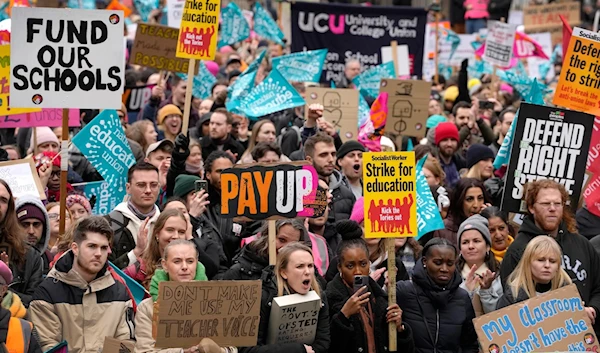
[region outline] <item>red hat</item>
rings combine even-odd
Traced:
[[[439,123],[435,129],[435,144],[438,145],[443,140],[449,138],[456,139],[454,140],[459,141],[459,134],[458,130],[456,126],[453,122],[443,122]]]

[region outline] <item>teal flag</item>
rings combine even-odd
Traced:
[[[110,213],[118,204],[122,202],[126,194],[126,189],[125,187],[126,179],[124,176],[116,187],[112,187],[109,183],[105,181],[89,182],[83,186],[83,191],[86,198],[91,199],[92,196],[96,196],[96,202],[92,210],[93,215],[105,215]]]
[[[268,12],[256,1],[254,8],[254,30],[256,34],[263,38],[277,43],[283,45],[284,34]]]
[[[239,110],[252,120],[272,113],[306,104],[304,100],[296,90],[276,69],[272,69],[268,77],[254,88],[244,99],[240,104]]]
[[[416,238],[417,239],[428,233],[445,227],[437,205],[434,199],[429,186],[422,170],[427,157],[427,155],[417,162],[416,171],[417,207],[417,218],[418,234]]]
[[[122,278],[129,289],[137,305],[138,305],[143,301],[147,294],[149,295],[143,286],[133,279],[127,275],[121,270],[111,262],[108,262],[113,271]]]
[[[272,58],[273,67],[277,69],[289,82],[319,82],[328,49],[317,50],[298,52],[283,56]]]
[[[239,113],[238,108],[241,102],[253,88],[257,71],[265,56],[267,50],[263,50],[259,55],[237,79],[228,89],[228,98],[226,104],[227,110],[234,113]]]
[[[247,21],[243,15],[241,10],[234,2],[230,2],[226,7],[221,10],[221,24],[219,32],[220,38],[218,42],[218,48],[229,45],[231,45],[244,40],[250,36],[250,28]]]
[[[409,138],[407,143],[407,147],[406,151],[414,151],[414,146],[412,140],[412,138]]]
[[[159,8],[159,0],[133,0],[136,8],[143,22],[147,22],[150,14],[152,10]],[[166,21],[167,16],[166,9],[166,5],[162,16]],[[93,10],[95,7],[95,1],[91,0],[94,4]],[[83,0],[88,1],[90,0]],[[74,0],[77,1],[79,0]]]
[[[359,104],[358,115],[359,113],[358,126],[359,128],[365,124],[370,118],[370,107],[361,93],[359,93]]]
[[[95,0],[81,0],[81,8],[84,9],[97,9]],[[80,9],[80,1],[78,0],[68,0],[67,3],[67,7],[69,8],[76,9]]]
[[[395,78],[396,76],[393,61],[370,68],[351,80],[364,96],[375,98],[379,95],[380,81],[385,78]]]
[[[192,92],[194,97],[199,98],[203,100],[210,97],[212,93],[211,92],[212,86],[218,81],[215,77],[207,68],[203,61],[199,61],[199,66],[198,73],[193,79],[193,85]],[[182,79],[187,81],[187,74],[178,73],[177,75],[181,77]]]

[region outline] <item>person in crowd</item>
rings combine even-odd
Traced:
[[[466,33],[471,34],[478,33],[482,29],[487,28],[487,19],[489,18],[489,14],[487,9],[489,0],[480,1],[476,0],[465,0],[463,5],[466,10],[465,13],[465,17]]]
[[[554,238],[538,236],[534,238],[528,243],[518,264],[514,271],[509,276],[507,282],[507,288],[502,296],[497,303],[497,310],[513,304],[527,300],[536,296],[561,287],[571,284],[572,280],[566,271],[562,268],[563,262],[562,252],[561,248]]]
[[[397,301],[402,311],[402,322],[410,326],[412,331],[415,345],[415,352],[421,353],[434,352],[446,353],[455,352],[479,352],[479,347],[474,326],[472,320],[476,316],[468,293],[460,287],[463,280],[459,271],[456,267],[458,253],[455,247],[446,239],[434,238],[424,246],[422,256],[415,265],[412,281],[399,281],[396,285]]]
[[[60,200],[60,181],[61,173],[60,166],[62,157],[56,152],[44,151],[42,154],[35,157],[38,173],[42,187],[46,187],[46,196],[48,202],[56,202]],[[73,192],[74,190],[68,179],[67,184],[67,193]]]
[[[133,165],[128,172],[128,181],[126,185],[127,193],[130,197],[128,201],[119,204],[105,217],[109,222],[115,234],[112,238],[110,259],[113,264],[122,269],[134,263],[141,256],[147,245],[147,237],[140,235],[139,229],[143,222],[149,218],[149,224],[153,224],[161,213],[155,203],[160,189],[158,171],[152,164],[143,162]]]
[[[202,138],[201,142],[202,156],[205,161],[212,152],[217,151],[227,151],[236,160],[242,156],[244,152],[243,146],[231,136],[231,132],[233,121],[232,114],[223,108],[218,108],[212,113],[210,120],[210,129],[209,136]]]
[[[32,132],[32,134],[29,146],[30,146],[29,153],[35,154],[48,151],[49,152],[59,152],[60,146],[59,140],[52,130],[48,127],[42,127],[44,126],[35,128],[37,136],[37,146],[34,146],[34,137]]]
[[[206,136],[209,136],[210,130],[210,119],[213,113],[210,110],[213,104],[213,100],[203,100],[200,106],[200,110],[203,111],[198,122],[196,126],[189,129],[189,134],[190,138],[194,138],[200,140]],[[210,103],[211,104],[207,107],[206,106]],[[204,103],[208,101],[209,103]]]
[[[197,250],[193,243],[184,239],[177,239],[169,243],[164,249],[161,264],[162,269],[157,269],[152,277],[150,291],[151,297],[143,300],[138,307],[135,319],[135,352],[155,352],[159,351],[155,346],[155,335],[153,335],[154,305],[158,298],[159,283],[167,281],[187,282],[194,281],[207,281],[202,264],[197,261]],[[198,345],[187,348],[176,348],[159,350],[162,352],[181,352],[185,353],[204,352],[220,352],[221,350],[215,342],[207,338],[203,338],[198,340]]]
[[[352,208],[356,200],[354,194],[345,182],[341,173],[335,169],[336,151],[333,138],[325,133],[319,132],[308,139],[304,145],[304,149],[306,156],[306,160],[310,162],[316,170],[319,177],[328,183],[333,197],[330,214],[330,221],[336,221],[342,219],[348,219],[352,211]]]
[[[500,126],[498,136],[489,147],[490,147],[496,156],[513,122],[517,112],[514,107],[506,107],[498,116],[498,123]]]
[[[453,111],[454,121],[459,131],[459,143],[464,148],[477,143],[483,143],[487,145],[491,144],[496,137],[492,129],[485,121],[486,121],[479,113],[478,104],[472,104],[464,101],[460,101],[454,106]]]
[[[478,214],[487,206],[489,206],[489,197],[485,188],[479,180],[470,178],[462,178],[456,185],[450,197],[450,206],[447,218],[444,221],[445,228],[434,232],[434,237],[445,238],[456,247],[458,247],[457,239],[457,234],[460,224],[473,215]]]
[[[251,154],[257,144],[261,142],[271,143],[276,141],[276,134],[275,125],[269,120],[265,119],[261,120],[254,124],[251,136],[249,140],[248,147],[245,151],[241,156],[238,163],[245,164],[251,163],[253,162]],[[289,159],[285,160],[289,162]]]
[[[412,276],[415,264],[421,255],[422,247],[414,238],[410,237],[402,237],[400,238],[395,238],[395,248],[396,258],[401,260],[410,278],[412,278]]]
[[[402,312],[397,304],[388,305],[388,296],[374,280],[370,278],[369,253],[359,225],[353,221],[341,221],[354,223],[353,227],[348,225],[348,232],[341,233],[343,239],[338,249],[338,272],[332,281],[328,283],[326,292],[329,309],[331,340],[330,353],[363,352],[384,353],[388,351],[388,323],[392,322],[396,323],[398,352],[414,352],[414,343],[409,325],[402,322]],[[357,290],[355,280],[356,276],[365,276],[369,282]]]
[[[437,99],[432,98],[429,100],[428,109],[428,113],[429,117],[436,116],[441,116],[446,120],[441,114],[443,113],[440,103]],[[431,128],[431,126],[426,126],[426,128]]]
[[[517,266],[523,254],[528,243],[538,236],[549,236],[555,239],[563,251],[564,268],[577,286],[582,299],[585,303],[588,316],[594,325],[600,309],[600,276],[595,275],[596,269],[600,268],[600,256],[587,239],[576,233],[576,223],[570,209],[566,204],[569,199],[569,195],[564,186],[553,180],[547,179],[541,179],[527,184],[524,194],[528,213],[524,220],[514,241],[508,249],[501,266],[501,278],[504,283]],[[594,326],[596,333],[600,332],[597,325]]]
[[[185,171],[188,173],[202,177],[203,177],[203,164],[201,146],[199,140],[191,140],[189,144],[189,149],[190,153],[188,157],[186,158],[185,163]]]
[[[57,246],[59,242],[60,236],[60,204],[57,202],[47,203],[46,208],[50,223],[49,225],[50,229],[50,236],[47,249],[53,254],[57,254],[58,252]],[[65,229],[69,228],[71,224],[71,217],[70,213],[67,209],[65,212]]]
[[[284,55],[284,49],[285,49],[283,45],[273,42],[269,42],[268,48],[269,52],[269,57],[272,58],[278,57]]]
[[[446,176],[438,160],[434,158],[428,158],[423,166],[422,170],[427,182],[430,187],[443,186],[445,181]]]
[[[418,161],[427,155],[428,159],[432,158],[436,158],[437,160],[436,154],[437,156],[436,151],[433,146],[434,144],[434,139],[432,135],[431,143],[423,142],[414,147],[415,159],[417,161]],[[435,128],[433,128],[429,131],[435,132]]]
[[[92,208],[90,203],[87,198],[83,195],[76,194],[72,194],[67,196],[66,202],[69,212],[75,221],[86,218],[92,215]]]
[[[154,126],[151,121],[147,120],[139,120],[130,125],[126,132],[126,136],[131,139],[138,143],[142,148],[144,154],[145,154],[149,146],[157,141],[158,134]]]
[[[43,264],[43,277],[50,271],[49,265],[53,258],[53,254],[47,249],[51,231],[50,226],[50,222],[48,214],[41,200],[37,197],[29,195],[23,195],[15,201],[16,212],[19,222],[27,234],[27,241],[31,247],[35,248],[41,256]]]
[[[463,289],[467,290],[472,298],[474,293],[477,293],[482,312],[487,314],[495,310],[497,301],[503,293],[503,288],[499,276],[499,270],[500,264],[496,259],[491,251],[491,237],[489,232],[487,219],[478,214],[476,214],[466,219],[460,226],[458,233],[458,241],[460,252],[457,267],[461,273],[463,280]]]
[[[363,196],[362,173],[363,175],[362,166],[362,154],[367,151],[361,143],[353,140],[349,140],[342,145],[338,150],[336,163],[340,168],[343,175],[347,181],[347,185],[349,186],[355,197],[357,199]]]
[[[17,215],[14,196],[8,184],[2,179],[0,179],[0,243],[5,243],[8,245],[6,249],[0,251],[0,257],[6,262],[7,256],[9,266],[13,274],[13,280],[10,286],[12,291],[18,294],[21,298],[26,306],[29,306],[32,296],[42,280],[43,263],[39,252],[27,243],[27,234],[20,224]]]
[[[445,180],[445,184],[451,188],[453,188],[459,180],[459,171],[467,166],[465,162],[458,152],[459,144],[458,146],[459,137],[458,130],[453,122],[444,122],[439,124],[435,129],[435,145],[438,149],[439,161],[446,176]]]
[[[174,142],[166,139],[150,144],[147,149],[145,153],[146,157],[145,157],[144,161],[151,164],[157,168],[160,168],[162,162],[166,160],[170,160],[171,158],[174,147]]]
[[[251,156],[252,160],[258,163],[276,163],[280,162],[289,161],[289,160],[286,156],[282,154],[281,148],[274,142],[269,143],[261,142],[256,145],[252,151]]]
[[[337,88],[353,88],[354,86],[352,80],[361,73],[361,64],[359,60],[351,59],[346,62],[343,77],[338,81],[335,84]]]
[[[185,111],[185,100],[187,85],[187,81],[176,75],[171,75],[171,95],[165,100],[165,88],[163,83],[158,84],[152,88],[152,94],[150,100],[143,109],[141,113],[143,119],[151,120],[153,123],[157,123],[158,110],[163,107],[169,104],[173,104],[181,111]],[[196,126],[199,119],[198,113],[193,107],[190,111],[189,126]]]
[[[3,149],[7,152],[8,158],[8,160],[17,160],[22,158],[18,149],[15,145],[3,145],[2,148]]]
[[[318,353],[327,353],[331,343],[329,316],[329,312],[326,295],[322,291],[315,276],[314,262],[311,249],[307,246],[298,242],[284,245],[278,253],[275,269],[268,267],[263,275],[260,318],[257,345],[252,347],[239,347],[239,353],[272,353],[295,352]],[[299,343],[266,344],[272,302],[274,298],[292,294],[306,294],[310,291],[314,291],[321,299],[322,304],[317,317],[317,325],[315,338],[313,342],[305,344]]]
[[[494,177],[493,161],[495,157],[493,151],[487,146],[480,144],[472,144],[467,151],[467,166],[468,170],[464,177],[478,179],[483,182],[490,178]]]
[[[42,349],[46,351],[63,341],[67,341],[69,352],[79,352],[100,351],[106,336],[126,340],[134,338],[133,315],[132,301],[125,285],[114,280],[108,269],[107,260],[113,233],[109,224],[103,217],[93,216],[80,221],[75,227],[72,246],[57,262],[46,278],[35,291],[29,310],[31,319],[38,332]]]
[[[161,139],[165,139],[170,141],[174,141],[176,136],[182,131],[183,115],[182,111],[174,104],[167,104],[161,108],[158,112],[157,121],[158,125],[158,129],[160,133],[159,138]]]
[[[508,221],[508,216],[506,212],[500,210],[498,207],[492,206],[484,209],[481,213],[482,216],[488,220],[488,225],[491,237],[491,250],[497,261],[501,263],[506,253],[508,248],[514,242],[513,230]]]

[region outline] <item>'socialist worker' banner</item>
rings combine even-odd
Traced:
[[[123,12],[110,10],[82,10],[16,7],[13,12],[12,19],[11,50],[10,105],[16,107],[106,109],[120,109],[124,83],[124,47],[123,43],[124,25]]]
[[[600,115],[600,64],[598,60],[600,57],[600,34],[589,31],[579,28],[575,28],[571,37],[564,61],[553,102],[556,106],[562,106],[576,110],[582,111],[596,116]]]
[[[176,56],[182,58],[205,60],[213,60],[217,49],[220,3],[218,0],[187,0],[185,6],[181,22]]]
[[[575,284],[558,289],[474,319],[473,321],[482,351],[487,353],[516,352],[576,352],[597,351],[598,342]]]
[[[292,2],[292,52],[325,48],[329,49],[320,82],[328,83],[332,80],[338,82],[344,78],[344,68],[346,61],[353,59],[359,60],[363,71],[369,68],[383,63],[381,56],[381,47],[388,46],[392,40],[408,46],[410,63],[411,75],[421,76],[424,45],[425,28],[427,21],[425,10],[418,8],[341,5],[336,5],[302,2]]]
[[[363,153],[363,187],[365,218],[365,238],[396,237],[415,237],[418,233],[417,221],[416,184],[415,152],[389,152],[385,153]]]
[[[314,167],[306,162],[295,162],[293,163],[241,165],[237,167],[224,170],[221,175],[221,215],[226,218],[236,218],[250,220],[259,220],[283,218],[312,217],[315,211],[312,205],[318,204],[317,196],[318,176]]]
[[[510,159],[501,209],[510,212],[526,212],[525,204],[522,200],[525,183],[541,179],[552,179],[565,186],[570,195],[570,204],[576,206],[580,197],[594,122],[594,117],[584,113],[568,110],[523,103],[520,108],[519,116],[515,131],[515,136],[510,155]]]

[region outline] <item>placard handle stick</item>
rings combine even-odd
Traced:
[[[435,53],[434,59],[435,71],[434,82],[437,86],[439,83],[439,30],[439,20],[438,11],[434,12],[435,24]],[[437,4],[437,0],[435,3]],[[425,78],[428,79],[430,78]]]
[[[268,220],[268,228],[269,260],[269,264],[271,265],[275,265],[276,263],[276,221],[274,220]]]
[[[387,269],[388,267],[388,283],[387,287],[388,297],[388,307],[396,303],[396,273],[397,271],[396,266],[395,243],[395,238],[385,238],[385,246],[388,258]],[[389,352],[397,352],[397,328],[395,322],[391,322],[388,324],[389,344]]]
[[[281,30],[283,31],[283,24],[282,19],[283,13],[282,15],[283,9],[283,2],[281,1],[278,2],[277,15],[278,17],[277,22],[280,29]]]
[[[68,162],[69,129],[68,125],[69,119],[69,109],[63,109],[62,120],[62,133],[61,152],[60,150],[61,158],[60,190],[60,209],[59,234],[64,234],[65,230],[66,208],[67,186]]]
[[[33,127],[33,144],[32,148],[33,154],[34,157],[37,153],[37,147],[38,143],[37,134],[37,128],[35,127]],[[27,113],[27,121],[30,122],[30,113]]]
[[[188,134],[189,120],[191,108],[192,95],[193,87],[193,81],[195,69],[196,61],[195,59],[190,59],[189,62],[187,78],[187,83],[185,100],[183,121],[182,126],[182,133],[187,136]]]
[[[395,75],[396,73],[396,79],[399,75],[398,62],[398,55],[397,50],[398,46],[397,41],[391,41],[391,45],[392,57],[394,65]]]

